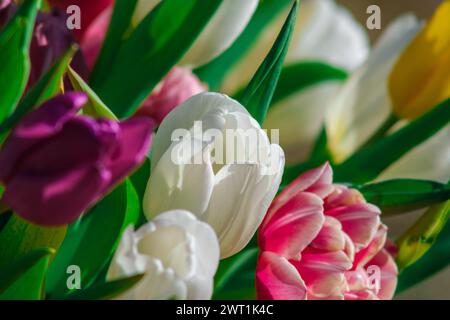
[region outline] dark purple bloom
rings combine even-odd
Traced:
[[[75,220],[88,208],[101,198],[143,161],[150,147],[153,122],[146,118],[135,118],[120,122],[104,119],[94,119],[76,114],[87,101],[86,95],[81,93],[69,93],[51,99],[36,110],[27,115],[12,132],[5,142],[0,152],[0,181],[7,187],[2,199],[20,216],[38,225],[60,225],[67,224]]]

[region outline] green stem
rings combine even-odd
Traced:
[[[360,149],[363,149],[372,144],[378,141],[384,137],[385,137],[387,133],[399,120],[396,115],[392,114],[389,115],[389,116],[379,129],[366,141]]]

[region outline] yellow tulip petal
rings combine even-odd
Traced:
[[[438,8],[431,20],[427,25],[417,36],[402,54],[393,69],[389,81],[389,88],[395,114],[401,118],[412,119],[421,115],[426,112],[445,99],[450,97],[450,0],[445,0]]]

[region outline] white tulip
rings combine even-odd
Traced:
[[[219,260],[219,246],[214,230],[207,224],[199,221],[190,212],[180,210],[163,213],[145,225],[135,232],[132,226],[126,229],[113,259],[107,276],[109,280],[118,279],[144,273],[144,277],[132,288],[121,295],[118,299],[131,300],[151,300],[174,299],[185,300],[208,299],[212,296],[213,284],[213,278],[217,269]]]
[[[223,2],[193,45],[184,57],[180,64],[191,67],[197,67],[209,62],[227,49],[242,32],[245,28],[250,20],[258,5],[259,0],[225,0]],[[133,25],[137,26],[156,5],[160,3],[160,0],[139,0],[132,20]]]
[[[364,27],[360,25],[346,8],[337,4],[334,0],[302,0],[301,5],[285,64],[290,64],[302,61],[322,61],[350,71],[361,65],[366,59],[370,49],[369,40]],[[249,53],[239,63],[227,77],[223,88],[224,92],[233,93],[247,84],[256,71],[271,48],[287,16],[287,12],[283,12],[262,34],[256,41]]]
[[[259,125],[240,104],[224,95],[213,93],[204,93],[193,97],[172,111],[164,120],[155,135],[152,150],[152,171],[144,198],[143,209],[149,219],[167,210],[180,208],[191,211],[200,219],[210,224],[216,232],[220,243],[222,258],[228,257],[242,250],[250,240],[259,226],[279,188],[284,166],[284,155],[282,149],[276,144],[271,145],[266,133],[262,131]],[[215,132],[213,139],[191,135],[196,129],[196,124],[201,123],[204,133]],[[180,129],[185,129],[188,133],[180,140],[174,140],[173,134]],[[248,134],[253,135],[253,140],[248,144]]]
[[[366,63],[353,73],[340,90],[331,100],[326,118],[327,132],[330,150],[336,161],[340,162],[344,160],[365,143],[388,118],[392,110],[387,85],[389,75],[396,60],[422,26],[413,15],[405,15],[393,22],[386,30],[370,55]]]
[[[351,71],[363,63],[369,52],[369,40],[363,27],[356,21],[348,10],[331,0],[307,0],[302,2],[299,15],[286,60],[286,64],[309,61],[322,61],[342,68]],[[325,113],[330,99],[340,87],[341,81],[329,81],[297,92],[274,104],[269,111],[264,127],[268,129],[280,129],[280,144],[286,154],[286,160],[288,164],[295,164],[306,160],[323,126]],[[285,19],[284,13],[280,18],[262,37],[248,57],[242,61],[233,73],[228,77],[225,91],[231,91],[237,89],[236,84],[243,86],[254,73],[271,46]]]

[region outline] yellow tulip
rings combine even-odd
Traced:
[[[406,119],[412,119],[417,117],[428,111],[436,105],[446,99],[450,97],[450,0],[445,0],[438,8],[434,15],[427,25],[415,38],[402,54],[393,69],[389,81],[389,89],[393,105],[394,112],[398,117]]]

